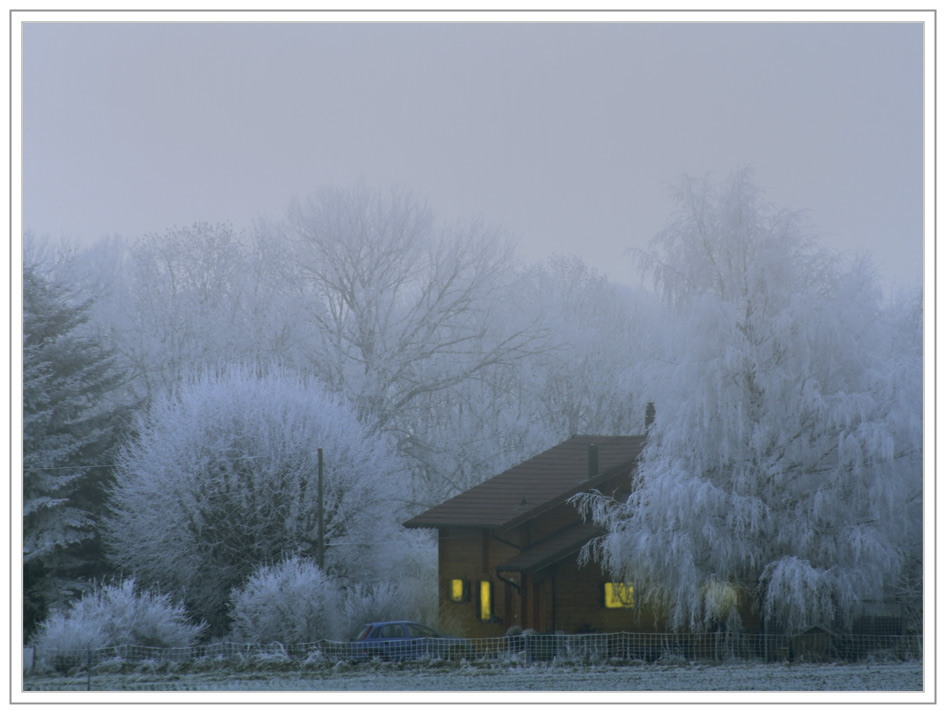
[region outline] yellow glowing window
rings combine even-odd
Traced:
[[[605,607],[610,609],[619,608],[630,608],[634,607],[633,586],[628,583],[618,583],[610,582],[604,584]]]
[[[462,579],[451,579],[449,583],[449,599],[453,602],[464,602],[469,600],[469,582]]]
[[[480,598],[479,607],[481,620],[489,620],[492,616],[492,587],[490,581],[480,581]]]

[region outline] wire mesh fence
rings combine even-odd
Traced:
[[[23,665],[27,671],[55,671],[64,672],[96,668],[108,663],[266,662],[294,662],[299,664],[415,660],[542,662],[692,662],[753,661],[774,662],[857,661],[870,657],[889,660],[913,660],[922,658],[922,635],[838,634],[816,629],[795,636],[747,634],[723,632],[700,634],[658,633],[524,634],[491,638],[419,638],[370,643],[328,641],[289,644],[275,643],[266,644],[221,642],[190,647],[162,648],[127,644],[93,649],[49,650],[26,648]]]

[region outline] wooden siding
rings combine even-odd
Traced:
[[[501,637],[514,625],[540,632],[668,632],[666,621],[639,603],[639,592],[635,592],[636,606],[630,609],[609,609],[604,606],[603,587],[609,579],[596,562],[579,566],[577,556],[573,555],[536,572],[496,574],[496,565],[515,556],[520,550],[509,543],[528,543],[527,530],[539,532],[552,527],[535,521],[503,533],[501,542],[490,529],[460,528],[441,529],[438,552],[439,582],[442,621],[452,633],[469,637]],[[486,623],[479,618],[479,585],[484,579],[492,584],[493,619]],[[455,577],[468,581],[469,599],[458,604],[449,600],[449,583]],[[749,632],[758,632],[759,618],[748,600],[740,608],[744,629]],[[562,522],[565,517],[560,513],[555,521]]]
[[[445,528],[440,530],[438,542],[438,575],[441,609],[441,620],[458,632],[450,632],[470,637],[491,637],[503,635],[512,624],[517,624],[515,615],[519,608],[518,594],[512,588],[497,577],[495,565],[516,554],[518,549],[495,539],[493,533],[489,529],[466,528]],[[479,618],[479,586],[484,579],[492,584],[493,620],[486,622]],[[450,580],[459,578],[469,582],[470,599],[463,602],[451,602],[448,596]],[[512,607],[512,615],[506,611]]]
[[[661,622],[655,622],[654,612],[637,606],[630,609],[609,609],[604,606],[603,585],[609,580],[598,565],[593,563],[579,567],[576,558],[561,562],[555,572],[556,630],[568,633],[592,631],[603,632],[661,632]]]

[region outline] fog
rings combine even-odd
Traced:
[[[429,202],[440,217],[483,217],[520,241],[522,257],[532,261],[554,253],[575,253],[620,283],[638,280],[626,248],[643,246],[663,224],[671,207],[665,189],[683,173],[723,175],[749,164],[772,203],[808,212],[832,249],[871,254],[889,284],[919,282],[922,267],[923,31],[921,23],[371,22],[331,23],[37,23],[23,26],[23,228],[44,235],[90,241],[109,235],[133,238],[202,220],[248,226],[259,216],[280,216],[292,198],[357,180],[382,188],[396,183]]]
[[[308,641],[393,615],[429,621],[439,610],[435,536],[403,528],[404,521],[575,435],[647,435],[626,494],[585,493],[569,501],[605,533],[582,551],[617,582],[630,583],[670,630],[740,628],[742,592],[786,632],[849,628],[864,601],[893,601],[914,634],[923,628],[923,523],[931,523],[923,482],[923,32],[920,23],[96,23],[32,23],[22,27],[22,217],[22,356],[22,483],[24,630],[43,653],[138,629],[110,626],[138,596],[130,579],[101,611],[84,609],[85,584],[125,576],[184,605],[167,613],[168,644],[198,636],[177,621],[206,622],[204,636]],[[346,623],[315,618],[303,635],[281,607],[289,583],[319,594],[309,612],[344,610]],[[281,634],[235,627],[241,616],[279,611]]]

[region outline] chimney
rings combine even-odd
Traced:
[[[655,407],[653,402],[648,402],[645,413],[645,430],[648,430],[653,423],[655,418]]]
[[[599,473],[598,457],[598,446],[595,444],[589,444],[588,451],[588,478],[590,479]]]

